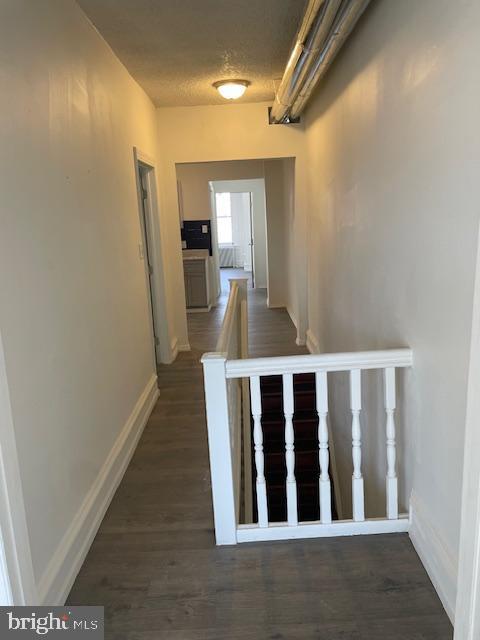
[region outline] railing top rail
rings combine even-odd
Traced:
[[[245,292],[244,295],[246,294],[248,278],[229,278],[230,286],[230,290],[221,330],[215,349],[215,352],[220,354],[227,353],[230,341],[238,303],[241,290]]]
[[[313,373],[319,371],[348,371],[354,369],[359,369],[363,370],[374,369],[409,367],[413,365],[413,351],[408,348],[386,350],[309,355],[268,357],[226,361],[226,378],[240,378],[252,376],[265,376],[286,374]]]
[[[235,316],[239,289],[238,283],[234,281],[231,283],[231,287],[226,309],[220,334],[214,351],[221,353],[227,352]]]

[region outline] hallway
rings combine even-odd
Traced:
[[[213,349],[222,320],[226,296],[221,297],[219,306],[208,314],[190,314],[189,327],[192,352],[180,354],[173,365],[162,367],[159,378],[161,394],[129,467],[114,498],[69,597],[69,605],[105,605],[106,638],[120,640],[281,640],[340,640],[446,640],[452,637],[452,627],[406,534],[253,544],[215,548],[214,541],[200,355]],[[285,310],[267,310],[263,290],[249,290],[251,355],[305,353],[305,348],[294,345],[296,332]]]

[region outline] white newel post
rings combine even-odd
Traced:
[[[236,522],[231,442],[230,441],[227,387],[225,373],[225,366],[226,358],[221,354],[212,353],[203,355],[202,360],[204,372],[207,423],[214,517],[216,540],[217,545],[236,544]]]
[[[385,407],[387,416],[386,421],[387,455],[387,470],[386,485],[387,507],[387,519],[398,519],[398,483],[396,471],[396,439],[394,413],[396,407],[395,386],[395,368],[385,368],[384,373]]]
[[[328,398],[327,375],[325,371],[316,372],[316,407],[319,421],[318,426],[319,458],[320,473],[319,482],[320,512],[320,519],[323,524],[331,523],[332,519],[331,512],[331,485],[329,471],[329,441],[327,420],[328,408]]]
[[[361,469],[361,431],[360,422],[361,398],[361,373],[360,369],[354,369],[350,371],[350,394],[352,418],[352,454],[353,464],[352,487],[353,521],[364,521],[364,482]]]
[[[298,524],[297,493],[295,474],[294,430],[293,425],[294,401],[293,382],[293,374],[283,374],[283,398],[285,422],[285,449],[287,474],[286,483],[287,511],[287,521],[290,526]]]

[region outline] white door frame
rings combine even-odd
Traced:
[[[267,288],[267,300],[268,298],[268,249],[265,194],[265,182],[264,178],[254,178],[251,179],[217,180],[211,181],[215,193],[223,193],[227,192],[232,193],[252,193],[253,199],[263,197],[264,204],[263,208],[264,210],[262,220],[254,212],[253,227],[252,231],[254,247],[255,243],[264,250],[264,260],[265,284],[263,284],[261,278],[257,275],[260,270],[256,263],[255,254],[251,264],[254,271],[254,281],[255,287],[263,288]],[[257,228],[257,236],[264,236],[255,238],[256,226]],[[260,281],[260,285],[256,284]]]
[[[455,640],[478,640],[480,636],[480,390],[480,236],[479,234],[475,278],[469,372],[468,379],[463,480],[461,528],[455,623]]]
[[[165,285],[159,212],[158,207],[158,197],[155,162],[152,158],[136,147],[133,149],[139,220],[142,243],[146,242],[144,234],[142,191],[140,172],[140,165],[148,169],[147,180],[149,196],[148,205],[146,212],[150,247],[151,251],[150,259],[152,263],[153,273],[151,277],[148,272],[148,265],[145,259],[145,283],[150,311],[150,328],[152,340],[153,359],[155,360],[155,351],[159,361],[154,364],[173,362],[176,356],[176,348],[170,342],[165,289]],[[157,349],[155,349],[155,339],[153,327],[154,318],[158,341]],[[149,295],[151,286],[152,296]]]
[[[0,333],[0,602],[0,606],[23,605],[35,605],[39,603],[33,568],[29,536],[28,532],[16,443],[2,338]]]
[[[217,215],[215,191],[212,182],[209,180],[209,188],[211,211],[211,216],[212,254],[212,265],[214,289],[213,296],[215,303],[221,294],[221,282],[219,260],[218,235],[217,224]]]
[[[252,287],[255,287],[254,260],[254,236],[253,238],[254,222],[253,197],[253,193],[248,191],[249,197],[248,226],[249,240],[248,246],[249,246],[248,253],[249,251],[249,263],[252,269]],[[267,279],[267,289],[268,287],[268,277]],[[267,273],[268,271],[268,263],[267,265]],[[267,234],[267,228],[266,231]]]

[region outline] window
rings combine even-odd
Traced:
[[[217,193],[216,196],[217,230],[218,234],[218,240],[219,244],[233,244],[232,227],[231,202],[230,193]]]

